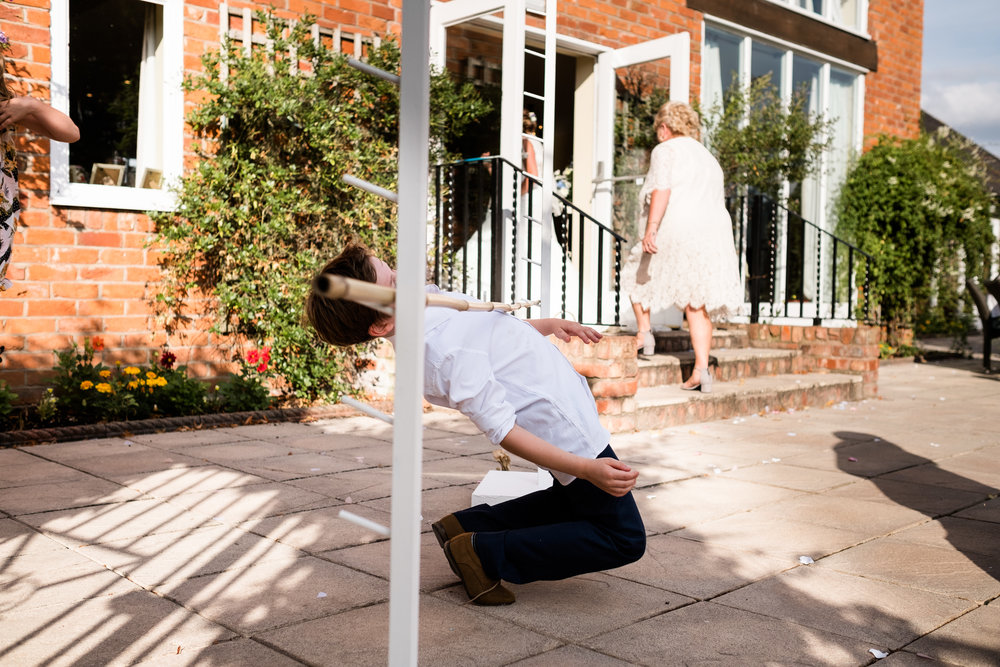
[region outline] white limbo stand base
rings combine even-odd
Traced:
[[[550,472],[539,468],[536,472],[527,472],[490,470],[472,493],[471,506],[482,504],[493,505],[526,495],[533,492],[550,488],[554,482]]]

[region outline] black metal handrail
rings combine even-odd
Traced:
[[[432,244],[434,282],[447,289],[494,301],[540,298],[540,238],[537,228],[541,223],[540,181],[506,159],[492,156],[434,166],[434,238]],[[553,226],[558,247],[559,308],[562,315],[588,324],[620,325],[620,273],[626,239],[563,197],[554,194]],[[608,297],[614,302],[609,309],[604,302]]]
[[[870,282],[875,258],[761,193],[749,192],[730,197],[726,202],[733,219],[735,240],[744,260],[745,275],[751,322],[759,322],[762,317],[810,319],[818,326],[824,319],[873,322],[878,319],[871,299]]]

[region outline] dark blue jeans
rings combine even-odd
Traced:
[[[565,487],[556,482],[550,488],[492,506],[483,504],[453,513],[465,531],[475,532],[474,545],[487,576],[518,584],[539,580],[558,580],[586,573],[619,567],[638,560],[644,554],[646,538],[643,523],[631,493],[616,498],[583,479],[576,479]],[[599,456],[617,458],[609,445]]]

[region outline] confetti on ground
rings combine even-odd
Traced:
[[[848,457],[848,461],[852,462],[856,462],[859,460],[855,457]]]
[[[796,435],[796,433],[794,432],[789,432],[786,434],[790,437],[795,437]]]
[[[868,652],[872,654],[876,659],[882,659],[888,656],[889,654],[888,652],[884,652],[877,649],[871,648]]]
[[[656,495],[647,495],[647,499],[649,499],[651,500],[656,498]]]
[[[310,471],[315,472],[322,470],[319,468],[311,468]]]
[[[931,442],[930,445],[932,447],[940,447],[940,444],[938,443]]]
[[[801,564],[807,565],[815,563],[813,558],[804,555],[799,557],[798,559]]]
[[[323,592],[319,592],[317,595],[317,598],[325,598],[327,597],[327,593]]]

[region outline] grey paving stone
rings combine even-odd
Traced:
[[[885,534],[907,527],[927,522],[928,518],[924,513],[895,504],[888,505],[838,496],[834,502],[821,494],[802,496],[786,500],[755,510],[755,514],[761,517],[773,516],[776,520],[783,518],[851,531],[862,530],[873,536]]]
[[[0,657],[5,664],[19,665],[63,664],[88,665],[127,665],[142,660],[166,665],[173,656],[190,652],[233,637],[232,632],[162,598],[134,587],[130,592],[107,595],[86,601],[41,607],[19,611],[0,613],[0,623],[4,630],[3,651]]]
[[[29,487],[0,489],[0,508],[13,516],[49,511],[121,502],[139,497],[136,490],[90,476],[68,481],[32,485]]]
[[[973,667],[995,667],[1000,661],[1000,632],[996,632],[1000,625],[1000,606],[995,603],[974,609],[967,614],[930,633],[906,647],[907,651],[926,655],[945,663]]]
[[[149,499],[42,513],[23,517],[22,520],[69,547],[106,542],[160,533],[174,533],[217,524],[217,522],[186,512],[181,508]]]
[[[200,445],[208,443],[215,444],[244,441],[248,439],[238,433],[236,428],[225,427],[227,428],[192,429],[151,434],[144,434],[132,436],[132,441],[163,449],[181,451],[187,447]]]
[[[680,481],[643,490],[635,495],[646,529],[655,533],[666,532],[708,521],[799,495],[795,491],[730,479],[717,475]]]
[[[681,538],[673,534],[651,536],[647,540],[646,553],[639,561],[611,571],[612,575],[670,591],[701,600],[714,597],[760,579],[773,575],[797,565],[796,561],[781,559],[738,549]]]
[[[154,472],[118,476],[110,475],[109,477],[132,489],[142,492],[146,496],[158,498],[168,498],[176,495],[267,483],[267,479],[214,464],[206,464],[195,467],[177,467]]]
[[[361,445],[349,448],[330,450],[329,455],[358,463],[368,467],[391,467],[393,455],[392,446],[374,447]],[[447,453],[432,449],[424,448],[422,452],[422,461],[426,462],[449,457]]]
[[[154,591],[213,621],[247,634],[331,615],[356,607],[363,607],[388,599],[388,582],[322,559],[306,556],[290,560],[270,561],[249,567],[158,585]]]
[[[1000,523],[1000,498],[994,498],[990,500],[976,505],[956,514],[957,517],[964,518]]]
[[[919,544],[925,544],[937,547],[947,548],[951,547],[970,557],[974,555],[992,556],[997,557],[997,565],[1000,565],[1000,525],[970,519],[951,517],[943,517],[935,521],[926,523],[895,534],[892,539]],[[999,566],[995,573],[1000,577],[1000,568]]]
[[[714,602],[869,642],[880,647],[899,648],[939,626],[956,618],[976,605],[968,601],[816,567],[799,567],[755,583],[718,598]]]
[[[815,560],[861,543],[870,538],[871,534],[859,527],[853,530],[847,530],[803,522],[771,513],[760,513],[752,511],[736,514],[678,531],[674,535],[710,544],[739,549],[770,556],[795,564],[800,556],[809,556]]]
[[[819,566],[899,584],[951,596],[982,602],[1000,595],[1000,582],[995,576],[986,572],[968,556],[951,548],[942,548],[906,542],[891,537],[874,540],[816,562]]]
[[[690,598],[657,588],[622,579],[603,573],[593,573],[559,581],[538,581],[522,585],[506,584],[514,593],[518,600],[514,605],[481,608],[482,613],[512,622],[567,642],[582,643],[587,638],[640,621],[669,609],[675,609],[694,601]],[[468,597],[463,587],[459,585],[433,593],[439,597],[461,605]],[[584,610],[600,610],[599,613],[585,613]]]
[[[429,528],[430,523],[434,522],[446,515],[471,506],[471,497],[477,485],[469,484],[464,486],[455,486],[443,487],[424,491],[421,495],[421,514],[423,518],[423,526]],[[388,516],[391,512],[391,497],[386,497],[380,499],[363,502],[364,506],[374,508]]]
[[[7,488],[18,488],[40,484],[71,482],[84,480],[92,478],[88,474],[61,464],[25,454],[21,458],[5,457],[10,463],[0,462],[0,489]],[[7,452],[17,453],[17,450],[0,450],[0,453]]]
[[[390,525],[390,514],[355,503],[351,503],[338,506],[261,519],[255,519],[240,524],[240,528],[261,536],[278,541],[310,553],[317,553],[387,539],[338,516],[341,508],[385,526]]]
[[[825,492],[824,496],[833,497],[852,498],[858,500],[894,504],[914,509],[931,517],[940,516],[971,505],[977,501],[985,498],[984,494],[936,485],[921,484],[882,477],[878,477],[868,480],[860,480]]]
[[[467,665],[472,666],[503,665],[543,653],[560,645],[559,641],[546,636],[535,629],[503,620],[482,612],[482,608],[465,605],[458,605],[424,594],[419,601],[419,665]],[[341,665],[364,666],[381,666],[388,663],[389,608],[387,604],[381,604],[259,634],[262,640],[310,664],[333,667]]]
[[[77,551],[88,558],[109,568],[146,588],[161,584],[248,566],[273,560],[288,561],[304,555],[301,551],[289,546],[251,534],[229,526],[215,526],[181,533],[169,533],[110,541],[99,544],[80,547]]]
[[[776,462],[764,458],[758,464],[722,472],[724,477],[785,488],[799,491],[818,492],[852,484],[856,478],[845,473],[821,470],[813,470],[784,464],[782,457],[774,457],[780,460]]]
[[[296,512],[319,504],[325,506],[332,504],[331,500],[322,495],[276,482],[182,494],[169,498],[169,505],[176,507],[183,508],[196,515],[217,521],[235,523]]]
[[[390,580],[390,540],[383,540],[374,543],[318,553],[317,556],[370,574],[383,579]],[[426,592],[433,591],[449,586],[454,586],[459,580],[451,570],[443,553],[434,535],[429,530],[429,524],[426,520],[423,525],[428,528],[427,532],[420,533],[420,590]]]
[[[666,656],[683,657],[683,662],[741,665],[789,664],[828,665],[862,665],[870,662],[869,643],[769,617],[708,602],[701,602],[645,620],[593,638],[583,643],[587,646],[633,664],[662,665]]]
[[[0,607],[0,615],[18,613],[41,607],[60,606],[89,599],[125,593],[136,590],[136,585],[118,576],[101,565],[72,550],[64,548],[60,551],[51,551],[13,558],[4,562],[0,574],[0,587],[3,591],[3,601]]]
[[[98,456],[122,454],[131,450],[133,446],[144,449],[143,446],[130,438],[111,437],[49,444],[35,446],[31,448],[31,453],[51,461],[66,462]]]
[[[266,458],[291,455],[305,453],[301,450],[276,441],[248,440],[242,442],[219,444],[206,444],[184,448],[184,454],[205,461],[225,465],[239,470],[248,461]]]
[[[483,435],[476,430],[474,434],[458,434],[451,432],[443,437],[431,439],[424,438],[424,447],[457,456],[468,456],[478,454],[488,454],[497,448]]]
[[[40,532],[31,526],[27,526],[17,520],[6,518],[0,518],[0,561],[10,558],[67,549],[65,545]]]
[[[287,481],[288,486],[308,490],[344,502],[360,502],[377,498],[387,497],[391,494],[392,474],[391,468],[367,468],[347,472]],[[423,478],[423,489],[441,487],[441,483]]]
[[[237,464],[230,463],[229,466],[270,480],[281,481],[341,472],[363,468],[363,464],[335,457],[323,453],[310,452],[250,460]]]
[[[510,663],[519,667],[548,667],[554,665],[561,665],[577,667],[624,667],[630,664],[599,652],[572,645],[566,645],[526,659]]]
[[[205,460],[183,454],[135,444],[126,451],[108,455],[101,455],[71,460],[68,464],[75,468],[99,477],[116,481],[135,475],[179,468],[197,467],[206,464]]]
[[[209,665],[213,667],[241,667],[246,666],[287,667],[299,666],[303,663],[286,656],[251,639],[236,639],[217,643],[202,647],[179,647],[182,651],[169,656],[169,664],[176,667],[183,667],[189,665]],[[161,665],[167,662],[163,656],[157,656],[135,663],[141,665]]]

